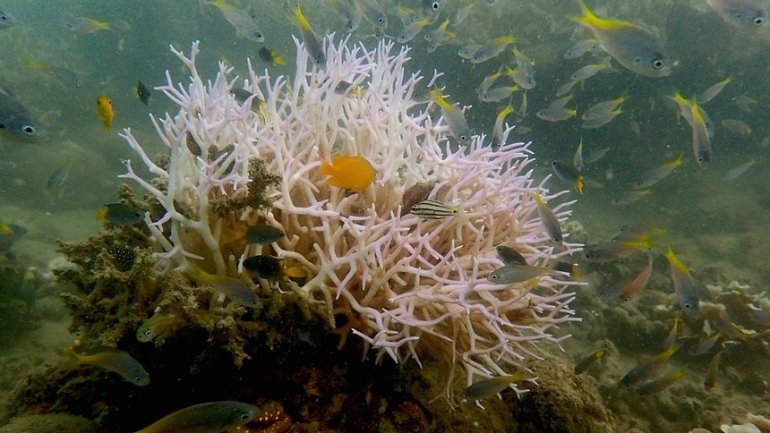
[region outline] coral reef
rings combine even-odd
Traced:
[[[344,335],[350,331],[393,360],[430,358],[447,364],[446,399],[454,402],[454,374],[465,373],[465,383],[520,368],[522,359],[539,356],[539,341],[560,342],[550,331],[554,326],[574,319],[568,306],[573,297],[562,280],[547,275],[536,282],[502,285],[486,281],[486,275],[501,264],[494,247],[502,243],[520,249],[531,264],[543,264],[573,251],[573,244],[555,250],[537,216],[532,194],[548,191],[534,183],[526,169],[531,161],[526,143],[502,143],[494,150],[477,136],[467,148],[457,149],[450,144],[447,126],[433,118],[416,96],[421,76],[406,74],[407,48],[393,54],[393,44],[382,43],[371,52],[360,46],[334,45],[330,37],[326,40],[328,64],[318,69],[298,43],[297,72],[292,82],[283,77],[258,76],[251,68],[242,88],[250,95],[241,103],[233,94],[237,79],[224,63],[213,81],[205,83],[196,70],[197,42],[188,57],[173,50],[191,72],[190,85],[174,85],[170,76],[162,89],[180,108],[179,114],[154,121],[158,133],[171,152],[167,169],[153,163],[129,130],[123,135],[155,178],[147,180],[137,175],[129,160],[125,177],[138,183],[165,209],[158,219],[146,218],[158,259],[165,270],[199,267],[216,274],[239,277],[245,259],[260,252],[303,267],[309,277],[301,281],[284,280],[276,285],[319,302],[330,328]],[[335,155],[364,156],[378,174],[373,185],[356,194],[330,185],[318,168]],[[458,214],[438,221],[403,212],[403,193],[416,185],[426,185],[427,196],[457,206]],[[260,163],[280,180],[275,191],[265,190],[273,204],[244,200],[257,179],[247,173]],[[278,227],[287,235],[267,248],[245,244],[238,235],[257,222]],[[211,204],[229,200],[236,204],[215,212]],[[555,208],[560,219],[569,213],[563,205]],[[263,296],[273,283],[260,281]],[[560,194],[544,196],[550,201]]]

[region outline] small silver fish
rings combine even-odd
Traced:
[[[592,77],[600,72],[612,70],[610,57],[606,57],[605,59],[598,63],[594,64],[590,64],[582,67],[577,70],[570,76],[570,80],[577,82],[584,81]]]
[[[643,189],[641,190],[637,190],[629,191],[613,199],[610,203],[616,206],[624,206],[629,205],[638,201],[644,197],[651,194],[651,190],[647,189]]]
[[[686,315],[693,317],[697,316],[699,309],[699,299],[696,287],[689,270],[685,264],[679,260],[672,248],[669,247],[664,256],[669,260],[671,275],[679,305]]]
[[[124,379],[137,386],[145,386],[150,384],[150,375],[139,362],[128,353],[121,350],[110,350],[90,355],[85,355],[79,354],[70,349],[67,351],[81,364],[92,365],[118,374]]]
[[[482,45],[473,55],[470,60],[473,64],[483,63],[499,55],[511,44],[515,41],[514,35],[510,34],[495,38]]]
[[[409,213],[428,219],[439,219],[456,215],[459,211],[458,207],[449,206],[439,201],[428,199],[420,202],[411,207]]]
[[[750,160],[731,169],[721,178],[725,181],[731,181],[736,179],[742,175],[752,167],[757,161],[755,160]]]
[[[641,175],[639,180],[633,184],[632,189],[646,189],[656,184],[671,174],[675,169],[683,164],[683,155],[679,154],[677,158],[671,161],[647,170]]]
[[[377,28],[384,29],[388,27],[388,20],[380,5],[378,4],[376,0],[353,0],[353,2],[357,8],[361,11],[366,19]]]
[[[579,58],[586,54],[590,52],[596,52],[601,50],[601,47],[599,43],[596,39],[586,39],[575,42],[576,43],[564,52],[563,57],[565,59],[574,59]]]
[[[12,15],[6,12],[7,11],[0,10],[0,29],[4,29],[8,28],[12,26],[16,23],[16,18]]]
[[[219,9],[227,21],[232,25],[236,32],[256,42],[265,42],[264,34],[253,16],[237,7],[222,0],[216,0],[209,3]]]
[[[767,10],[756,0],[707,0],[708,5],[726,22],[735,26],[746,29],[752,29],[761,27],[767,22]]]
[[[744,136],[748,136],[752,134],[752,129],[746,122],[739,119],[723,119],[720,124],[726,129],[736,134]]]
[[[74,17],[67,20],[64,24],[65,28],[71,32],[78,34],[88,34],[103,30],[111,30],[111,27],[109,23],[103,21],[99,21],[92,18],[84,17]]]
[[[502,245],[498,245],[496,249],[498,256],[505,265],[514,264],[524,265],[528,265],[527,261],[519,252],[512,248],[508,246]]]
[[[550,265],[544,266],[533,266],[514,263],[512,263],[496,269],[486,278],[491,282],[497,284],[512,284],[524,282],[543,275],[550,273],[552,269]]]
[[[560,225],[558,220],[552,211],[542,200],[539,194],[532,194],[532,196],[535,201],[537,206],[538,214],[545,229],[548,234],[551,241],[557,244],[561,244],[563,237]]]
[[[727,78],[711,86],[703,92],[697,97],[701,104],[705,104],[715,98],[724,88],[728,84],[732,81],[732,77],[727,77]]]

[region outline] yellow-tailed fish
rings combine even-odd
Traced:
[[[506,99],[510,98],[512,94],[520,89],[518,85],[515,84],[510,86],[496,86],[489,89],[485,92],[483,94],[479,94],[478,98],[482,102],[499,102]]]
[[[707,0],[708,5],[726,22],[737,27],[744,29],[754,29],[762,27],[767,22],[767,9],[757,0]]]
[[[611,202],[611,204],[617,206],[624,206],[632,204],[651,194],[652,191],[649,189],[644,189],[640,190],[635,190],[629,191],[615,198]]]
[[[150,375],[139,362],[126,352],[121,350],[110,350],[90,355],[84,355],[76,353],[71,347],[67,352],[80,364],[92,365],[115,373],[119,375],[124,379],[137,386],[147,386],[150,382]]]
[[[601,263],[616,260],[634,252],[637,248],[618,242],[603,242],[595,244],[584,246],[583,255],[584,259],[589,262]]]
[[[469,61],[474,64],[485,62],[497,56],[501,53],[506,50],[507,47],[515,41],[515,37],[511,34],[506,35],[495,38],[482,45],[473,55]]]
[[[0,29],[4,29],[8,28],[12,26],[17,22],[16,18],[12,15],[6,12],[7,11],[0,10]]]
[[[709,352],[718,342],[722,335],[721,331],[716,331],[710,336],[702,340],[688,348],[687,353],[692,356],[699,356]]]
[[[340,188],[347,189],[356,192],[361,192],[365,190],[374,182],[376,173],[370,162],[366,158],[359,156],[351,156],[333,155],[331,162],[323,161],[318,172],[323,176],[328,176],[327,181],[330,185]]]
[[[517,67],[514,71],[512,77],[515,83],[519,85],[523,89],[528,90],[534,88],[536,85],[534,63],[532,60],[516,48],[514,48],[513,51]]]
[[[604,50],[620,64],[635,73],[649,77],[661,77],[668,76],[671,72],[671,61],[659,39],[651,30],[630,22],[618,19],[606,19],[596,16],[582,0],[580,0],[582,15],[572,18],[578,23],[588,28],[592,31]]]
[[[664,390],[676,382],[682,379],[684,375],[684,370],[678,370],[662,377],[641,385],[635,389],[639,395],[643,395],[660,392]]]
[[[619,296],[620,301],[629,301],[631,297],[642,290],[646,285],[649,280],[653,270],[653,259],[652,254],[648,254],[648,260],[646,265],[638,275],[630,282],[625,286]]]
[[[501,66],[496,72],[486,76],[484,78],[477,88],[476,91],[478,95],[485,93],[499,78],[508,73],[506,67]]]
[[[97,108],[96,110],[97,116],[101,118],[103,125],[105,129],[109,129],[113,123],[115,112],[113,108],[111,99],[105,95],[99,95],[96,100],[96,104]]]
[[[757,162],[754,158],[727,171],[727,173],[723,176],[722,180],[727,181],[731,181],[736,179],[742,175],[752,167]]]
[[[258,50],[258,54],[261,60],[273,66],[285,65],[286,63],[285,57],[277,52],[266,47],[263,47]]]
[[[622,105],[622,103],[626,101],[628,97],[621,95],[620,97],[610,100],[600,102],[593,105],[586,110],[581,117],[582,120],[592,120],[602,113],[612,112]]]
[[[589,120],[584,120],[580,128],[587,129],[596,129],[601,127],[612,121],[614,118],[623,113],[623,111],[619,108],[612,111],[594,113],[593,117]]]
[[[143,322],[136,332],[136,339],[140,342],[151,342],[157,339],[163,339],[175,332],[176,328],[180,326],[183,322],[181,318],[175,314],[170,314],[156,313],[151,317]]]
[[[575,109],[566,108],[565,106],[571,99],[571,94],[566,96],[562,97],[555,100],[544,109],[537,112],[536,116],[542,120],[554,122],[563,121],[575,116],[577,112]]]
[[[505,265],[514,264],[524,265],[528,265],[526,260],[519,252],[509,246],[501,245],[496,246],[496,251],[500,259]]]
[[[704,113],[694,98],[693,99],[690,104],[692,139],[693,151],[697,162],[700,167],[703,163],[711,161],[711,141],[706,122]]]
[[[345,30],[350,33],[357,29],[363,18],[362,12],[354,5],[347,0],[325,0],[326,4],[332,7],[337,14],[345,21]]]
[[[101,30],[111,30],[111,26],[108,22],[96,20],[96,19],[85,17],[74,17],[65,21],[64,26],[68,31],[78,34],[85,34],[94,33]]]
[[[652,245],[654,238],[666,234],[667,230],[665,228],[643,224],[628,224],[630,225],[625,225],[620,228],[620,233],[613,238],[612,241],[636,248],[643,249],[649,249]]]
[[[585,39],[577,41],[575,44],[565,51],[562,57],[565,59],[574,59],[579,58],[586,54],[590,52],[596,52],[601,49],[599,41],[592,39]]]
[[[549,273],[553,270],[550,265],[542,266],[532,266],[524,264],[515,263],[511,263],[496,269],[486,278],[491,282],[497,284],[513,284],[528,281]]]
[[[212,286],[215,291],[222,293],[232,301],[245,306],[253,308],[259,308],[262,304],[260,300],[251,288],[242,281],[238,279],[221,275],[211,274],[204,271],[196,266],[191,266],[188,272],[191,278],[199,284],[207,284]]]
[[[611,65],[611,57],[607,57],[598,63],[586,65],[578,69],[570,76],[570,80],[575,82],[579,82],[584,81],[592,77],[600,72],[610,71],[614,71]]]
[[[468,3],[456,10],[453,20],[453,24],[456,26],[462,24],[467,18],[470,14],[473,8],[476,3],[474,2],[466,2]]]
[[[425,200],[413,205],[409,211],[410,213],[426,219],[439,219],[456,215],[459,211],[459,208],[455,206],[450,206],[436,200],[432,200]]]
[[[522,94],[522,96],[519,108],[517,115],[517,119],[520,121],[525,118],[528,113],[528,102],[527,91],[525,90]]]
[[[300,7],[298,4],[294,10],[294,21],[298,24],[305,46],[305,48],[316,66],[317,67],[324,67],[326,64],[326,58],[324,50],[321,44],[315,34],[309,22],[302,12]]]
[[[535,193],[532,196],[537,206],[538,214],[545,229],[551,241],[557,244],[561,244],[563,238],[559,221],[558,220],[548,205],[545,204],[539,194]]]
[[[261,122],[266,123],[266,114],[265,112],[266,102],[257,95],[243,88],[233,88],[231,92],[238,102],[241,104],[249,103],[250,109],[258,115]],[[200,156],[200,154],[196,154],[196,156]]]
[[[711,86],[699,95],[698,94],[698,99],[701,104],[705,104],[715,98],[725,87],[728,84],[732,81],[732,77],[728,77],[723,80]]]
[[[449,20],[448,18],[437,27],[437,28],[427,32],[424,39],[428,42],[427,52],[432,53],[440,46],[456,38],[456,34],[453,32],[448,30]]]
[[[607,350],[602,348],[597,350],[582,360],[575,366],[574,371],[574,375],[579,375],[586,371],[593,366],[603,359],[607,351]]]
[[[675,353],[679,350],[679,345],[672,345],[651,358],[640,360],[635,367],[628,372],[621,378],[620,382],[623,386],[629,387],[649,378],[660,370],[671,357]]]
[[[562,97],[570,93],[575,85],[579,82],[570,80],[565,83],[557,89],[556,96],[558,98]]]
[[[101,207],[97,210],[96,219],[101,221],[108,222],[115,226],[131,225],[139,222],[144,219],[144,212],[141,210],[129,205],[122,203],[110,203]]]
[[[388,19],[379,3],[375,0],[353,0],[353,2],[357,8],[361,11],[366,19],[377,28],[384,29],[388,27]]]
[[[667,348],[672,346],[677,341],[679,334],[679,330],[680,316],[679,314],[675,314],[673,323],[668,335],[661,344],[659,350],[663,351]]]
[[[699,299],[696,286],[693,281],[691,273],[687,267],[676,255],[670,246],[664,256],[669,260],[671,275],[680,308],[683,310],[685,314],[691,317],[697,316],[699,309]]]
[[[551,164],[551,168],[558,178],[574,187],[577,192],[582,193],[585,186],[585,178],[572,164],[554,159]]]
[[[452,104],[447,101],[439,89],[435,88],[429,92],[429,98],[441,108],[444,118],[448,125],[451,133],[461,145],[469,144],[471,139],[471,133],[470,128],[465,117],[462,109],[456,104]]]
[[[256,21],[254,16],[223,0],[216,0],[208,3],[214,6],[220,10],[226,20],[231,24],[238,34],[242,35],[257,42],[264,42],[264,34]]]
[[[656,184],[671,174],[675,169],[683,164],[683,155],[680,153],[677,158],[671,161],[647,170],[641,175],[639,180],[634,183],[632,187],[635,189],[646,189]]]
[[[427,18],[421,18],[414,21],[405,26],[399,34],[395,40],[399,43],[405,43],[410,41],[420,33],[425,27],[432,22]]]
[[[135,433],[217,433],[225,431],[231,431],[240,426],[247,424],[262,413],[260,409],[249,404],[233,401],[216,401],[193,405],[174,412]]]
[[[492,140],[493,144],[497,143],[501,143],[504,133],[504,124],[506,117],[514,111],[513,107],[510,102],[500,111],[496,117],[495,123],[493,127]]]
[[[709,363],[707,370],[706,376],[704,382],[704,389],[709,392],[715,385],[719,375],[719,366],[721,358],[723,351],[721,350],[714,354],[714,355]]]
[[[517,372],[517,373],[510,375],[493,377],[475,382],[465,389],[464,394],[465,397],[471,400],[479,400],[495,396],[514,383],[523,379],[524,377],[522,373]]]
[[[482,46],[481,44],[473,43],[461,47],[458,51],[458,55],[462,58],[468,60],[472,59],[476,52],[480,50]]]
[[[745,121],[737,119],[724,119],[719,123],[726,129],[733,133],[744,136],[748,136],[752,134],[752,129]]]

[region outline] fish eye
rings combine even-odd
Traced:
[[[664,67],[664,63],[662,59],[655,59],[652,61],[652,65],[654,69],[658,70]]]
[[[381,17],[378,17],[377,21],[379,22],[377,23],[383,24],[385,22],[385,18],[383,16],[379,16]]]
[[[760,17],[762,16],[754,18],[753,23],[758,26],[763,24],[764,22],[764,17]]]
[[[243,413],[240,415],[240,419],[246,421],[244,420],[248,420],[250,417],[248,413]]]
[[[9,19],[8,15],[4,14],[0,15],[0,20],[5,21],[9,20]]]
[[[437,1],[436,1],[432,3],[432,8],[435,12],[436,11],[439,9],[440,5],[441,4]]]
[[[34,126],[30,125],[24,125],[21,129],[24,134],[27,135],[34,135],[36,131],[36,129]]]

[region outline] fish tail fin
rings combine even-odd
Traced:
[[[97,210],[96,215],[96,219],[101,221],[105,221],[108,219],[108,215],[109,209],[107,206],[102,206]]]
[[[310,23],[304,15],[299,4],[297,4],[293,12],[294,13],[293,17],[293,21],[301,27],[306,30],[310,30],[311,28]]]
[[[440,106],[440,107],[445,109],[451,107],[451,105],[445,98],[442,92],[438,87],[433,87],[435,88],[431,89],[428,95],[430,100],[431,100]]]
[[[68,370],[77,368],[81,364],[83,363],[82,356],[75,352],[74,346],[70,346],[59,353],[65,357],[63,364],[63,368]]]
[[[280,54],[275,53],[273,57],[273,64],[276,65],[285,65],[286,63],[285,56]]]
[[[580,175],[577,179],[575,183],[575,187],[578,192],[582,194],[585,186],[585,179],[583,175]],[[582,141],[581,144],[582,146]]]
[[[581,10],[581,15],[574,15],[569,18],[574,21],[584,26],[591,27],[591,24],[595,22],[600,20],[586,4],[583,0],[577,0]]]

